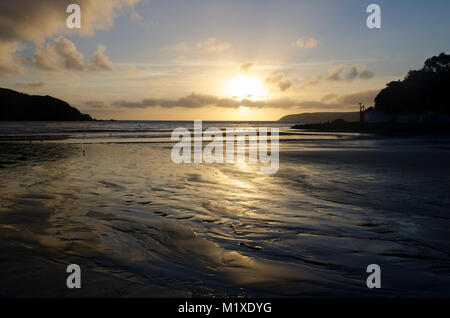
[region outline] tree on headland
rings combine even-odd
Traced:
[[[390,82],[375,98],[375,109],[395,115],[405,113],[415,112],[419,113],[428,111],[445,114],[450,114],[450,54],[441,53],[440,55],[432,57],[426,60],[422,69],[409,71],[406,77],[402,80]]]

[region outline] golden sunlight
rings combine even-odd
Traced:
[[[224,89],[224,95],[235,98],[240,100],[245,99],[256,100],[265,98],[267,94],[263,81],[257,78],[251,77],[244,75],[240,75],[229,79]]]

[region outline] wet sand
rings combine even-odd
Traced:
[[[176,165],[170,160],[170,144],[57,144],[45,143],[1,144],[0,196],[0,297],[197,297],[243,296],[248,297],[292,297],[323,296],[327,297],[418,296],[450,296],[450,232],[449,197],[450,150],[445,140],[357,138],[340,140],[291,140],[281,143],[280,170],[276,175],[263,175],[258,166],[240,165]],[[366,266],[373,263],[380,264],[382,271],[382,290],[370,290],[365,286]],[[82,268],[82,289],[67,290],[65,267],[74,262]]]

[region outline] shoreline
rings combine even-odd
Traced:
[[[441,134],[450,134],[450,123],[426,124],[387,123],[379,124],[372,123],[348,122],[337,121],[329,123],[301,124],[292,126],[292,129],[299,129],[317,132],[329,132],[352,133],[359,133],[380,135],[389,136],[411,136],[440,133]]]

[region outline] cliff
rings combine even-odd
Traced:
[[[0,121],[89,121],[93,120],[90,115],[81,113],[75,108],[71,106],[66,102],[50,96],[45,96],[29,95],[12,90],[3,88],[0,88]]]

